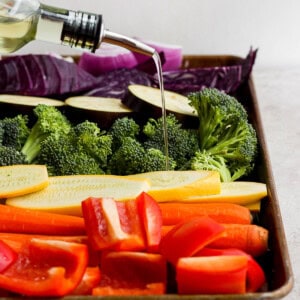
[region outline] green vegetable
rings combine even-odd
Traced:
[[[26,157],[28,162],[30,163],[34,162],[40,151],[41,147],[41,142],[51,134],[59,138],[60,135],[68,134],[71,129],[71,124],[67,118],[56,108],[53,106],[48,106],[44,104],[38,104],[33,111],[37,119],[34,125],[31,130],[29,135],[21,151]]]
[[[0,121],[0,144],[4,146],[11,147],[12,147],[18,151],[20,151],[27,138],[29,135],[30,130],[28,126],[28,116],[26,115],[18,115],[14,117],[7,117],[1,120]]]
[[[0,146],[0,166],[5,166],[23,164],[27,164],[26,158],[24,154],[12,147],[1,145]]]
[[[138,138],[138,137],[140,133],[140,127],[133,118],[125,117],[117,119],[116,119],[112,125],[109,131],[109,133],[112,137],[112,149],[114,150],[119,148],[122,143],[123,138],[126,137],[130,137],[134,139]]]
[[[169,170],[174,170],[176,167],[176,163],[173,159],[169,157],[168,160],[168,165],[167,162],[166,157],[164,153],[161,150],[153,148],[148,148],[150,149],[146,149],[146,151],[144,159],[141,166],[141,173],[157,171],[162,171],[166,170],[167,167],[168,169]]]
[[[80,123],[73,128],[76,138],[76,144],[77,148],[82,149],[86,154],[95,159],[95,160],[102,168],[106,167],[107,163],[108,156],[112,154],[112,137],[106,134],[106,132],[101,130],[96,123],[87,120]]]
[[[166,118],[166,123],[168,142],[168,153],[170,158],[176,162],[176,166],[181,169],[185,167],[184,166],[199,148],[199,144],[198,140],[197,131],[190,129],[186,129],[182,128],[182,124],[178,120],[173,114],[169,114]],[[143,132],[145,137],[144,145],[146,149],[153,148],[158,149],[164,152],[165,146],[164,142],[163,125],[163,118],[156,119],[150,118],[143,128]]]
[[[195,154],[190,163],[190,167],[193,169],[219,170],[222,181],[233,181],[249,174],[253,169],[258,147],[258,143],[256,133],[253,127],[248,120],[248,115],[242,104],[235,98],[227,94],[216,89],[207,88],[199,92],[189,94],[188,97],[191,105],[197,112],[199,119],[199,142],[200,148]]]
[[[72,127],[70,131],[66,134],[62,134],[58,136],[54,134],[50,135],[41,142],[41,147],[40,152],[37,158],[39,163],[46,164],[49,174],[53,176],[87,174],[104,174],[106,168],[108,155],[111,155],[111,137],[102,132],[96,123],[85,121]]]
[[[27,163],[25,155],[20,151],[23,145],[29,134],[28,121],[28,116],[24,115],[18,115],[14,117],[7,117],[1,120],[0,121],[0,166],[4,166],[20,164],[25,164]]]
[[[140,142],[135,139],[131,137],[124,137],[121,142],[119,148],[113,153],[108,166],[109,171],[111,174],[122,175],[128,175],[138,173],[140,173],[140,167],[144,159],[145,154],[145,150]]]
[[[166,170],[166,157],[163,152],[157,149],[149,148],[151,149],[145,149],[142,143],[136,139],[131,137],[124,137],[119,148],[114,152],[109,162],[108,169],[111,174],[120,175],[128,175],[147,172]],[[175,169],[176,164],[173,160],[169,160],[169,169]]]

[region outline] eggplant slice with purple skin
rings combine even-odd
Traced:
[[[152,87],[140,85],[131,85],[127,88],[129,92],[127,97],[123,101],[123,103],[134,111],[156,118],[162,117],[162,100],[161,93],[160,89]],[[174,114],[179,121],[185,126],[192,125],[198,123],[197,115],[194,110],[189,104],[189,100],[186,96],[170,91],[165,90],[164,92],[166,113],[170,113]]]

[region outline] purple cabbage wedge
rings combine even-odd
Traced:
[[[138,84],[147,86],[151,86],[151,81],[147,73],[145,73],[136,69],[127,69],[123,68],[108,72],[102,75],[97,77],[98,86],[94,89],[87,93],[85,95],[92,96],[115,98],[122,100],[127,96],[128,92],[128,86],[132,84]]]
[[[245,59],[241,59],[236,65],[213,67],[191,68],[187,69],[181,69],[173,71],[163,72],[164,84],[164,88],[167,90],[173,91],[184,95],[201,90],[206,87],[216,88],[232,95],[240,86],[243,83],[248,79],[253,67],[256,58],[257,50],[250,49],[250,51]],[[156,76],[153,76],[153,85],[158,86],[158,81]]]
[[[0,93],[13,94],[17,94],[33,96],[54,96],[62,97],[63,95],[78,94],[93,89],[97,84],[97,79],[93,76],[79,67],[74,63],[69,62],[63,59],[48,55],[30,55],[11,56],[0,60]]]
[[[14,94],[34,96],[44,96],[61,99],[75,95],[84,95],[104,97],[111,97],[123,100],[128,94],[128,86],[132,84],[138,84],[147,86],[158,87],[158,81],[155,72],[155,65],[152,58],[142,62],[133,68],[120,68],[104,73],[99,76],[95,76],[76,64],[52,55],[30,55],[11,56],[0,60],[0,93],[5,94]],[[224,66],[180,69],[163,72],[164,84],[165,89],[171,91],[186,95],[192,92],[198,91],[206,87],[212,87],[223,91],[229,94],[233,94],[248,78],[251,73],[256,58],[257,50],[251,50],[245,59],[240,59],[235,65]],[[165,61],[164,52],[160,54],[163,64]]]

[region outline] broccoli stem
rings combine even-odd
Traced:
[[[41,134],[39,127],[40,126],[36,123],[32,128],[32,129],[29,136],[26,141],[21,151],[26,157],[26,159],[28,163],[32,163],[34,160],[38,155],[40,151],[40,145],[41,141],[45,138],[46,134]]]

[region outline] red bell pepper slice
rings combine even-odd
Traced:
[[[25,238],[22,243],[20,239],[10,240],[6,239],[6,243],[15,251],[18,253],[17,259],[6,269],[0,275],[0,288],[19,294],[30,296],[63,296],[73,291],[81,280],[86,268],[88,260],[88,253],[87,246],[83,244],[67,242],[59,240],[42,239],[34,238]]]
[[[85,222],[87,234],[92,247],[96,250],[103,250],[107,249],[120,250],[141,250],[145,248],[144,233],[143,235],[142,223],[138,214],[137,205],[135,200],[130,200],[122,202],[118,202],[111,198],[98,198],[90,197],[82,202],[82,211]]]
[[[93,289],[99,284],[101,277],[101,273],[99,267],[87,267],[80,283],[79,284],[71,294],[74,295],[91,295]]]
[[[170,263],[176,264],[177,260],[182,257],[187,257],[192,256],[198,251],[212,241],[220,237],[224,230],[224,226],[223,226],[209,217],[205,216],[190,219],[174,226],[162,239],[160,245],[160,252]]]
[[[99,198],[91,197],[82,201],[82,211],[86,227],[86,231],[92,246],[96,250],[106,250],[139,251],[147,249],[150,252],[157,252],[161,238],[162,216],[159,206],[154,199],[145,193],[141,193],[136,199],[124,201],[116,201],[112,198]]]
[[[117,208],[119,216],[122,231],[127,234],[126,238],[122,241],[121,240],[119,244],[116,248],[116,250],[132,250],[136,251],[145,249],[145,240],[143,227],[141,218],[138,211],[138,208],[136,199],[131,200],[123,201],[116,201]]]
[[[161,294],[165,293],[167,276],[166,266],[166,262],[160,254],[141,252],[125,251],[107,252],[102,253],[100,266],[101,272],[101,280],[99,286],[93,290],[93,295],[103,295],[138,294],[142,295],[149,294]]]
[[[136,198],[138,208],[138,212],[142,220],[145,233],[147,250],[150,252],[158,252],[159,245],[161,240],[162,232],[162,213],[160,208],[158,204],[148,193],[143,192]]]
[[[0,273],[2,272],[10,266],[17,258],[17,254],[11,247],[1,240],[0,241]]]
[[[126,237],[126,235],[121,229],[121,227],[118,212],[115,201],[111,198],[98,198],[90,197],[82,202],[82,211],[85,223],[86,230],[92,247],[96,250],[101,250],[115,246],[118,242]]]
[[[247,273],[246,280],[246,291],[249,292],[256,292],[260,289],[262,288],[266,281],[266,279],[264,271],[257,261],[250,255],[243,251],[242,250],[233,248],[223,249],[204,248],[194,255],[196,256],[218,256],[231,255],[243,255],[247,257],[248,261]]]
[[[230,255],[226,256],[195,257],[180,258],[176,266],[176,277],[178,292],[180,295],[185,294],[242,294],[246,292],[246,276],[248,261],[246,256],[238,255]]]

